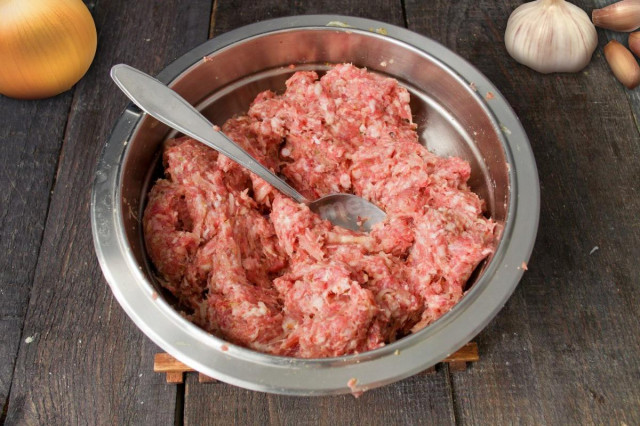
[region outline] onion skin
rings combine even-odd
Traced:
[[[96,28],[90,12],[81,0],[0,0],[0,93],[6,96],[23,99],[38,99],[54,96],[69,89],[86,73],[95,55],[97,44]]]
[[[640,66],[633,55],[625,46],[614,40],[611,40],[604,48],[605,57],[615,77],[626,87],[631,90],[640,85]]]
[[[628,40],[629,49],[637,56],[640,57],[640,30],[639,32],[635,32],[630,34]]]
[[[623,0],[599,9],[592,10],[592,20],[595,26],[602,28],[616,31],[627,32],[633,31],[640,27],[640,0]]]

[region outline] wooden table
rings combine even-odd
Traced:
[[[0,423],[12,424],[293,424],[455,424],[640,424],[640,102],[640,91],[627,91],[612,77],[601,51],[606,41],[622,36],[599,30],[600,44],[590,65],[580,74],[541,75],[515,63],[504,50],[503,37],[508,15],[521,1],[466,0],[338,1],[126,0],[87,1],[99,29],[98,52],[90,71],[70,92],[43,101],[19,101],[0,97],[0,188],[0,296]],[[530,138],[540,172],[542,203],[540,229],[529,269],[512,298],[492,323],[477,338],[482,359],[464,372],[451,372],[444,366],[434,374],[416,376],[363,395],[314,398],[285,397],[252,392],[221,383],[199,384],[195,375],[179,386],[166,384],[162,375],[152,373],[153,356],[159,349],[139,331],[119,307],[104,280],[94,254],[89,217],[89,197],[97,158],[115,120],[128,102],[107,76],[114,63],[124,62],[155,74],[172,60],[210,37],[240,26],[273,17],[314,13],[334,13],[366,17],[405,27],[443,43],[473,63],[493,81],[518,113]],[[605,1],[581,1],[579,5],[588,11]]]

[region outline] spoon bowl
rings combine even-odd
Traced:
[[[158,120],[212,148],[248,169],[276,188],[296,201],[305,204],[322,218],[330,221],[333,225],[356,231],[368,232],[375,224],[385,220],[386,214],[378,206],[356,195],[341,193],[328,195],[313,201],[309,200],[263,165],[223,133],[182,97],[163,83],[141,71],[124,64],[119,64],[111,68],[111,77],[126,96],[145,112]]]
[[[357,231],[369,232],[375,224],[383,221],[386,217],[386,213],[374,204],[369,202],[358,196],[346,193],[335,193],[316,199],[308,204],[309,208],[323,219],[330,221],[333,225],[352,230]]]

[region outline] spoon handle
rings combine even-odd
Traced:
[[[134,68],[124,64],[112,66],[111,73],[112,78],[125,95],[147,113],[167,125],[199,141],[223,154],[251,171],[299,203],[309,204],[309,200],[261,164],[242,148],[230,139],[220,131],[214,129],[214,126],[181,96],[158,80]]]

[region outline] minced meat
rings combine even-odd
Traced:
[[[393,79],[382,77],[350,65],[336,65],[321,78],[314,72],[297,72],[286,82],[286,90],[281,96],[269,91],[258,94],[246,115],[229,119],[221,129],[263,164],[286,178],[293,186],[310,199],[336,192],[352,192],[383,208],[389,217],[366,234],[335,227],[226,157],[185,136],[168,142],[164,151],[165,178],[158,180],[150,192],[144,216],[144,232],[147,249],[162,284],[175,296],[194,323],[230,342],[271,354],[309,358],[336,356],[372,350],[426,326],[448,311],[463,295],[465,283],[478,264],[494,251],[494,221],[483,216],[483,202],[469,188],[470,164],[458,158],[439,158],[420,144],[409,106],[410,94]]]

